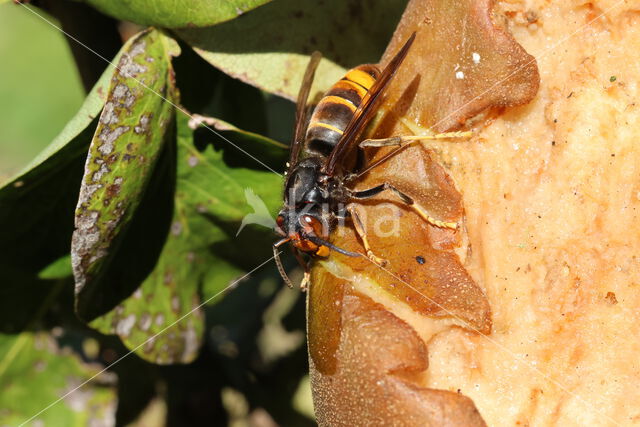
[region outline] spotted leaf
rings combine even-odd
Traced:
[[[191,362],[196,356],[202,341],[203,325],[203,303],[218,303],[222,298],[219,294],[230,282],[255,266],[255,260],[269,259],[269,242],[273,236],[270,229],[253,225],[239,233],[243,218],[252,212],[246,197],[246,188],[267,204],[267,212],[273,213],[279,204],[281,181],[279,176],[270,171],[228,166],[224,159],[224,152],[237,150],[229,145],[222,151],[217,151],[205,141],[219,138],[206,129],[193,130],[184,115],[177,119],[178,147],[177,179],[173,218],[168,236],[154,269],[135,292],[111,311],[93,321],[90,325],[104,333],[117,334],[129,348],[134,349],[140,357],[162,364]],[[249,150],[270,150],[283,161],[285,150],[265,137],[255,137],[230,125],[225,135],[236,144],[247,143],[243,148]],[[199,139],[205,144],[194,144],[194,134],[201,132]]]
[[[84,362],[68,348],[61,349],[55,339],[45,333],[23,333],[19,335],[0,335],[0,385],[3,391],[0,395],[0,425],[21,425],[26,422],[30,425],[111,425],[115,423],[116,403],[115,379],[113,374],[103,373],[92,379],[100,370],[100,365],[91,365]],[[71,393],[69,393],[91,378],[92,382]]]
[[[123,52],[111,80],[107,98],[87,156],[75,217],[75,228],[72,241],[72,262],[76,286],[76,308],[82,318],[91,318],[115,304],[122,293],[113,292],[114,288],[123,287],[124,277],[108,277],[110,263],[140,205],[161,154],[169,145],[165,143],[171,135],[176,95],[170,58],[178,52],[174,42],[155,30],[148,30],[132,38],[123,48]]]

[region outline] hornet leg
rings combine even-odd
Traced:
[[[459,131],[455,132],[450,132],[432,135],[426,135],[398,136],[381,139],[368,139],[363,141],[358,145],[361,147],[376,147],[399,146],[397,147],[405,146],[419,142],[429,140],[434,140],[452,138],[463,138],[470,137],[473,133],[470,131]]]
[[[303,277],[299,285],[302,292],[306,292],[310,283],[310,273],[309,264],[304,260],[296,248],[292,248],[293,253],[296,259],[300,265],[303,269]]]
[[[425,208],[415,202],[413,198],[399,190],[387,182],[366,190],[352,192],[351,197],[358,199],[367,199],[375,196],[386,190],[392,191],[404,203],[413,210],[428,223],[437,227],[455,230],[459,227],[456,222],[449,222],[437,219],[430,214],[428,212]]]
[[[373,262],[378,265],[383,266],[387,264],[386,260],[375,255],[371,249],[370,243],[369,243],[364,226],[359,216],[354,208],[351,206],[347,208],[352,218],[353,223],[357,234],[360,238],[366,251],[367,257]]]

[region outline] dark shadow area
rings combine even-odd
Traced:
[[[264,260],[269,259],[272,255],[272,244],[276,239],[274,231],[270,229],[254,225],[247,225],[237,237],[236,234],[241,224],[241,221],[223,221],[213,215],[207,214],[202,214],[213,226],[222,230],[227,235],[225,239],[210,246],[210,251],[217,257],[248,271],[256,267],[256,260]]]
[[[84,169],[86,151],[96,126],[97,118],[78,136],[46,162],[32,170],[5,190],[0,201],[0,268],[3,278],[0,288],[0,331],[8,333],[15,333],[26,328],[46,297],[51,291],[54,281],[38,279],[38,273],[47,266],[70,252],[71,237],[74,229],[74,214]]]
[[[223,377],[217,365],[211,360],[211,355],[207,348],[203,348],[199,356],[193,363],[187,365],[159,366],[158,370],[166,386],[166,393],[168,412],[166,422],[168,427],[197,426],[226,426],[228,422],[228,416],[222,401]]]
[[[116,426],[123,426],[128,425],[134,421],[158,393],[158,368],[135,355],[131,355],[109,369],[118,375],[118,396],[117,394],[118,405],[116,413]],[[103,348],[107,347],[111,351],[118,349],[117,355],[124,355],[128,350],[119,341],[117,337],[107,337],[102,345]]]
[[[90,48],[91,50],[64,34],[77,66],[85,90],[88,94],[109,64],[105,59],[110,61],[115,57],[122,45],[122,41],[118,29],[118,21],[99,12],[91,6],[80,2],[67,0],[38,0],[33,3],[50,13],[59,21],[63,31]]]
[[[181,55],[173,60],[176,77],[176,84],[181,94],[181,103],[190,113],[213,117],[226,121],[243,130],[261,134],[267,134],[266,102],[264,93],[256,88],[246,84],[225,74],[208,63],[193,51],[190,46],[180,42]]]
[[[224,304],[217,304],[207,308],[207,334],[206,341],[213,358],[213,362],[218,368],[223,377],[225,384],[241,392],[247,399],[251,410],[259,408],[265,409],[279,425],[309,426],[314,424],[311,420],[299,413],[292,407],[290,399],[282,399],[294,395],[302,379],[308,372],[307,353],[304,341],[291,352],[274,360],[266,361],[260,347],[270,345],[257,339],[266,327],[265,315],[273,306],[279,293],[283,291],[279,278],[274,280],[278,273],[272,263],[225,295]],[[294,292],[296,300],[282,319],[283,326],[287,332],[298,331],[305,332],[305,295],[297,290],[283,292]],[[292,264],[287,262],[287,268],[291,268]]]
[[[268,131],[266,135],[272,139],[287,145],[290,145],[293,135],[295,120],[295,103],[275,95],[265,94],[266,98],[267,120]]]
[[[222,151],[224,163],[229,167],[234,168],[246,168],[254,170],[268,170],[260,162],[268,166],[275,171],[283,171],[288,157],[288,150],[259,139],[234,131],[218,131],[226,140],[215,134],[210,129],[204,128],[198,128],[193,132],[194,146],[202,153],[210,144],[216,152]],[[232,142],[236,147],[232,146],[228,141]],[[254,160],[250,156],[252,156],[261,162]]]

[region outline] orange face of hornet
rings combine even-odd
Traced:
[[[318,219],[311,215],[301,215],[294,227],[287,227],[287,221],[281,213],[276,219],[277,231],[284,236],[288,238],[295,248],[307,253],[322,257],[328,256],[331,250],[325,245],[315,243],[312,241],[314,237],[324,237],[322,222]]]

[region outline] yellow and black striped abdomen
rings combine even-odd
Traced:
[[[345,76],[327,91],[314,110],[307,129],[305,141],[305,151],[315,154],[328,156],[341,137],[345,129],[353,117],[354,113],[364,97],[381,73],[375,65],[361,65],[347,72]]]

